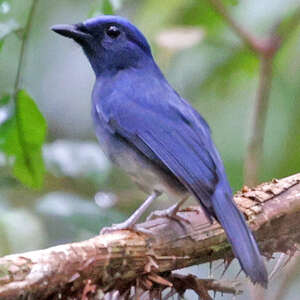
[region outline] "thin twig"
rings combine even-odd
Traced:
[[[13,98],[15,106],[16,126],[17,126],[19,142],[23,151],[25,160],[24,161],[26,165],[27,169],[31,170],[31,166],[28,160],[29,154],[28,156],[27,149],[25,139],[23,135],[22,126],[21,121],[19,117],[19,108],[17,96],[18,96],[19,89],[22,73],[24,63],[24,59],[27,46],[28,39],[32,24],[32,22],[36,7],[39,0],[32,0],[32,3],[29,12],[23,35],[18,63],[17,69],[17,73],[14,86],[13,94]]]
[[[293,31],[300,23],[300,6],[294,13],[287,23],[288,24],[279,24],[276,32],[271,33],[269,40],[270,46],[268,47],[268,51],[261,53],[260,60],[261,65],[259,79],[259,86],[257,92],[254,109],[251,134],[249,140],[244,169],[245,185],[254,186],[259,182],[259,171],[263,156],[263,146],[265,129],[267,114],[269,100],[271,88],[272,76],[272,70],[274,58],[277,53],[284,42],[287,41]]]
[[[234,20],[230,15],[220,0],[210,0],[209,1],[216,11],[222,16],[224,20],[256,55],[259,55],[261,62],[261,66],[259,83],[253,117],[253,128],[251,131],[251,135],[245,162],[245,183],[248,185],[253,186],[257,183],[259,166],[262,159],[264,134],[265,130],[266,118],[268,106],[268,101],[270,93],[272,74],[272,66],[274,54],[275,54],[279,47],[279,42],[277,38],[272,35],[270,38],[260,39],[255,37]]]
[[[217,0],[208,0],[214,9],[221,15],[224,20],[236,33],[244,42],[248,47],[256,53],[261,53],[266,50],[264,48],[264,43],[260,43],[260,41],[245,29],[232,18],[225,7],[221,1]]]
[[[283,273],[282,279],[275,294],[272,298],[272,300],[275,300],[286,299],[286,297],[288,289],[299,270],[300,264],[300,254],[296,254],[292,259],[289,264],[286,268]]]
[[[262,58],[259,79],[259,87],[258,87],[254,110],[251,134],[249,142],[248,147],[245,163],[245,176],[245,183],[250,186],[253,186],[257,183],[259,170],[262,159],[263,153],[263,146],[264,136],[268,106],[271,87],[273,58],[271,57],[269,58]]]
[[[17,73],[14,86],[13,95],[14,100],[16,101],[16,97],[19,89],[20,81],[22,73],[23,63],[27,44],[28,40],[29,33],[31,29],[32,23],[33,18],[37,4],[39,0],[32,0],[32,4],[29,13],[26,24],[24,30],[23,37],[22,39],[20,52],[17,69]]]
[[[242,284],[240,281],[236,281],[209,279],[205,279],[199,278],[194,275],[186,275],[174,272],[167,278],[172,282],[175,289],[177,288],[179,292],[191,289],[197,292],[202,289],[207,292],[210,291],[219,292],[223,294],[230,294],[237,295],[242,293],[243,291],[241,288]]]

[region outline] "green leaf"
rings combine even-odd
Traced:
[[[13,123],[10,124],[9,130],[3,147],[6,154],[10,156],[14,156],[15,160],[13,166],[13,174],[25,185],[32,188],[40,188],[43,184],[45,169],[42,154],[42,146],[45,140],[47,127],[46,122],[32,98],[28,95],[26,91],[22,90],[18,92],[16,102],[16,111],[13,119]]]
[[[1,151],[6,153],[6,146],[8,138],[11,134],[12,130],[14,130],[15,124],[15,118],[9,118],[0,124],[0,149]]]
[[[0,40],[0,53],[1,51],[4,43],[4,39]]]
[[[228,5],[226,4],[233,6],[235,6],[239,4],[239,0],[227,0],[223,2],[225,3],[223,4]]]
[[[221,30],[225,27],[224,23],[222,19],[218,13],[214,10],[209,1],[191,1],[187,3],[185,8],[183,11],[182,16],[177,23],[184,25],[200,26],[206,30],[208,36],[212,36],[210,35],[215,35]]]
[[[94,3],[88,15],[88,17],[95,17],[95,16],[104,14],[105,15],[113,15],[114,13],[114,9],[113,5],[110,0],[96,0],[98,1],[94,1]]]
[[[8,94],[4,94],[0,99],[0,107],[4,106],[4,105],[8,104],[8,103],[10,100],[10,95]]]
[[[102,10],[104,14],[110,15],[114,14],[113,7],[110,1],[111,0],[103,0],[102,3]]]

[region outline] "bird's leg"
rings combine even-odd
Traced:
[[[118,230],[127,229],[134,229],[135,225],[142,215],[149,207],[154,200],[158,197],[159,197],[161,193],[157,191],[154,191],[144,202],[127,220],[123,222],[118,224],[114,224],[113,223],[111,227],[105,227],[101,229],[100,234],[103,234],[111,232]]]
[[[157,211],[152,212],[147,218],[147,222],[149,220],[157,219],[156,218],[166,217],[180,222],[181,221],[183,221],[189,224],[190,224],[189,220],[186,219],[178,215],[177,214],[178,211],[183,204],[188,198],[190,196],[186,196],[180,201],[176,204],[165,210]]]

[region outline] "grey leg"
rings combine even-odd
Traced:
[[[176,215],[178,211],[180,208],[188,198],[190,196],[186,196],[180,201],[176,204],[172,206],[167,209],[159,211],[155,211],[150,214],[147,218],[147,220],[152,220],[157,218],[166,217],[179,221],[181,220],[186,222],[189,223],[189,221],[183,218]]]
[[[124,229],[132,229],[143,214],[150,206],[155,199],[160,196],[161,193],[156,191],[151,194],[137,210],[125,221],[121,223],[117,224],[113,224],[112,227],[104,227],[100,232],[100,234],[102,234]]]

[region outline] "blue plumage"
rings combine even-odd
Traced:
[[[246,225],[243,215],[237,209],[232,199],[232,193],[227,179],[222,161],[212,141],[209,126],[197,111],[174,91],[154,62],[148,42],[139,30],[124,18],[113,16],[102,16],[74,25],[58,25],[52,29],[61,34],[72,38],[81,45],[91,64],[96,75],[96,80],[92,97],[92,113],[99,142],[106,154],[118,165],[125,170],[142,189],[150,194],[154,192],[164,192],[179,201],[191,193],[200,202],[206,214],[211,220],[215,218],[223,227],[232,246],[234,254],[238,258],[242,268],[254,283],[259,282],[262,286],[267,286],[267,273],[261,256],[253,235]]]

